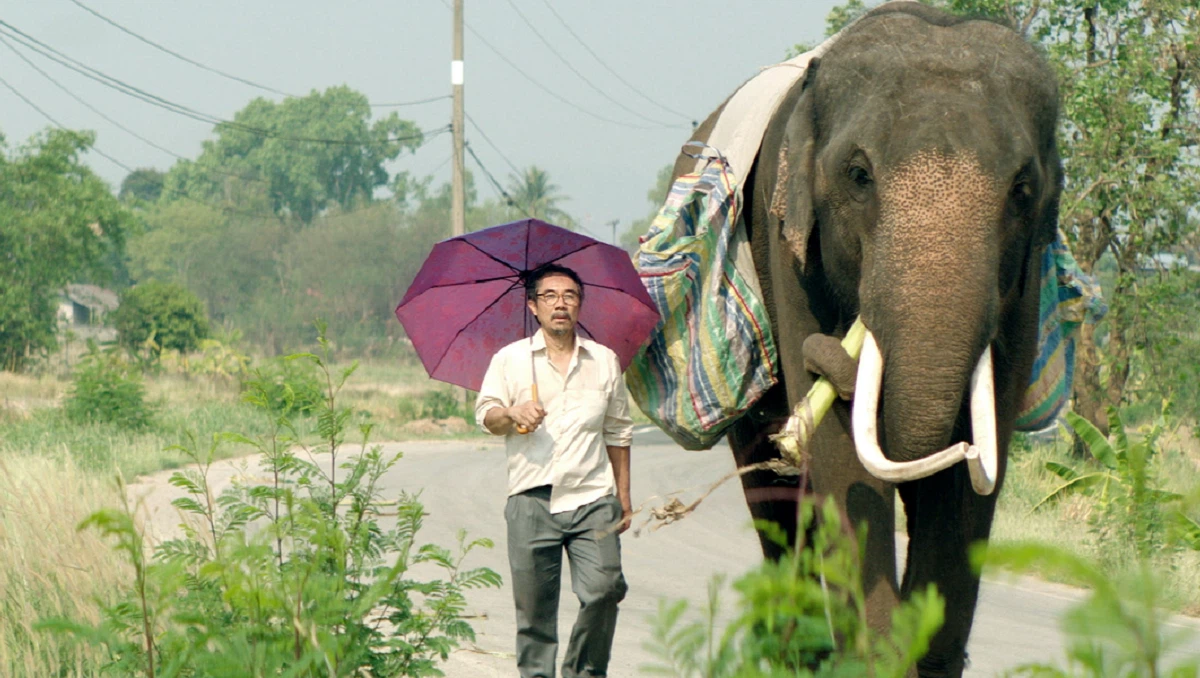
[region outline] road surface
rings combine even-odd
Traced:
[[[687,598],[695,611],[705,601],[707,586],[714,575],[726,575],[724,602],[727,620],[737,599],[727,585],[762,559],[738,482],[732,480],[718,489],[688,518],[655,531],[629,532],[622,537],[624,569],[631,590],[622,604],[609,675],[618,678],[641,675],[639,667],[658,661],[645,647],[660,600]],[[402,450],[405,456],[386,477],[385,494],[393,496],[400,490],[419,491],[428,514],[419,540],[453,548],[458,530],[465,529],[471,537],[490,537],[497,547],[472,554],[465,567],[488,566],[508,578],[503,511],[506,491],[504,449],[498,440],[482,439],[466,441],[387,443],[387,451]],[[1059,614],[1085,594],[1075,589],[1026,578],[984,582],[969,650],[971,663],[967,677],[991,676],[1031,660],[1061,663],[1064,640],[1056,625]],[[635,432],[632,489],[634,504],[683,489],[685,503],[734,468],[731,456],[724,445],[709,452],[685,452],[655,428],[646,427]],[[515,676],[513,611],[510,590],[506,587],[468,592],[468,615],[477,635],[475,646],[455,652],[444,669],[450,678],[494,678]],[[169,472],[148,478],[130,489],[141,498],[152,527],[161,537],[179,521],[169,502],[179,491],[166,483]],[[246,459],[215,464],[211,482],[218,489],[240,475],[256,476],[254,461]],[[569,577],[564,573],[559,625],[560,641],[565,645],[578,604],[569,590]],[[1179,616],[1172,627],[1192,633],[1190,652],[1200,655],[1200,622]]]

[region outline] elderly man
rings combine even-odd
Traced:
[[[508,461],[508,498],[505,512],[517,628],[517,663],[522,678],[554,678],[558,642],[557,619],[563,549],[569,558],[572,588],[581,605],[564,657],[563,678],[606,677],[618,609],[627,589],[621,567],[619,533],[628,528],[631,511],[630,488],[630,450],[632,423],[618,359],[612,350],[575,334],[585,289],[575,271],[551,263],[531,273],[526,280],[527,305],[542,327],[532,338],[504,346],[492,359],[477,400],[475,417],[489,433],[505,436]]]

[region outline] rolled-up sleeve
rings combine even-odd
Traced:
[[[478,426],[486,433],[491,433],[484,425],[484,420],[488,411],[496,407],[509,407],[511,404],[508,392],[506,378],[506,362],[505,355],[502,350],[492,357],[476,401],[475,410],[475,419]]]
[[[632,421],[628,401],[627,389],[621,375],[620,364],[614,352],[609,354],[609,376],[608,383],[609,399],[604,424],[604,437],[606,446],[629,447],[632,441]]]

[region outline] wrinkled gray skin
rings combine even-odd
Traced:
[[[1055,144],[1057,97],[1054,76],[1039,55],[1014,32],[996,23],[962,20],[913,2],[879,7],[847,31],[787,96],[769,127],[745,191],[748,229],[780,353],[782,380],[728,435],[739,466],[779,456],[768,439],[815,380],[804,363],[822,373],[846,370],[845,353],[817,352],[811,337],[842,336],[859,312],[878,341],[885,365],[879,420],[881,446],[889,460],[917,459],[972,437],[966,394],[973,367],[989,342],[993,350],[1001,482],[1013,423],[1034,360],[1040,256],[1055,232],[1062,171]],[[934,582],[946,600],[946,622],[919,668],[920,676],[960,676],[977,599],[978,581],[968,563],[969,544],[988,538],[997,497],[973,493],[965,464],[896,487],[867,475],[851,444],[849,403],[839,400],[814,437],[811,490],[836,497],[846,516],[870,526],[864,572],[871,625],[885,629],[897,600]],[[744,476],[744,489],[753,516],[778,522],[795,535],[796,482],[769,473]],[[908,515],[908,567],[898,583],[894,552],[895,488]],[[696,138],[707,138],[719,109],[697,131]],[[680,156],[675,173],[691,170],[692,160]],[[763,539],[765,555],[777,558],[779,549]]]

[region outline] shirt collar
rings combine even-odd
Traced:
[[[546,348],[546,342],[543,330],[540,327],[530,340],[530,346],[531,352],[544,351]],[[576,344],[578,348],[591,353],[591,347],[592,341],[583,337],[576,332]]]

